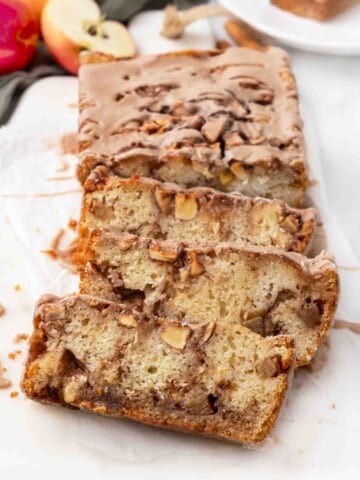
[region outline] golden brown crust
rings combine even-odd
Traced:
[[[239,194],[227,194],[203,187],[185,189],[170,183],[162,183],[152,179],[135,177],[124,179],[109,175],[105,167],[97,167],[88,178],[84,186],[84,196],[80,222],[80,234],[85,239],[88,231],[94,228],[111,227],[123,232],[133,233],[157,239],[185,240],[192,243],[205,241],[232,242],[241,245],[250,244],[268,246],[276,246],[285,250],[303,253],[308,251],[314,230],[316,214],[314,209],[299,210],[293,209],[278,201],[246,197]]]
[[[135,156],[123,161],[117,161],[104,155],[96,155],[86,154],[81,160],[77,167],[77,177],[83,185],[92,171],[99,166],[103,166],[119,177],[129,177],[136,175],[153,178],[166,183],[176,180],[177,184],[189,188],[200,186],[212,188],[225,192],[238,192],[251,197],[260,197],[280,200],[295,208],[301,208],[303,203],[303,195],[308,185],[308,178],[303,160],[294,161],[291,166],[284,165],[277,157],[270,160],[258,160],[255,165],[244,165],[245,178],[233,174],[233,165],[221,167],[214,165],[211,178],[204,177],[201,172],[201,167],[176,156],[149,159],[141,156]],[[189,179],[183,182],[180,176],[184,174]],[[86,140],[82,145],[86,148],[91,145]],[[231,183],[224,182],[223,178],[231,178]],[[268,184],[265,190],[257,185]],[[180,162],[181,167],[178,171]]]
[[[72,297],[42,300],[35,311],[34,332],[30,341],[30,351],[22,384],[23,391],[29,398],[46,403],[61,404],[113,417],[126,417],[157,426],[212,436],[251,445],[263,441],[273,427],[286,394],[294,362],[294,340],[288,336],[263,339],[245,328],[229,325],[224,329],[213,325],[210,336],[196,326],[178,326],[191,330],[186,346],[180,352],[160,339],[164,328],[173,327],[174,323],[168,320],[149,317],[126,306],[87,296],[79,295]],[[141,369],[143,365],[138,365],[132,375],[126,366],[133,360],[136,364],[138,352],[145,358],[147,349],[154,349],[160,342],[167,353],[167,357],[150,355],[152,363],[158,359],[157,369],[150,367],[152,373],[141,377],[143,386],[129,382]],[[218,364],[225,368],[226,361],[220,357],[218,347],[227,343],[225,335],[241,335],[235,338],[237,347],[226,346],[234,354],[227,369],[234,370],[230,384],[225,375],[223,380],[214,366]],[[111,342],[105,340],[107,331],[118,337],[116,345],[123,345],[121,355],[113,356]],[[123,315],[133,317],[136,323],[125,327],[119,320]],[[106,362],[106,356],[110,353],[113,358],[111,368],[114,373],[110,379]],[[99,343],[94,342],[91,352],[86,347],[86,337],[92,338],[95,334]],[[157,379],[165,364],[169,382],[164,386],[161,374]],[[152,374],[155,382],[150,390],[145,386]],[[180,375],[183,387],[173,387]],[[75,333],[82,322],[82,339]],[[185,370],[181,370],[181,362],[188,357]],[[199,366],[197,358],[201,359]]]
[[[262,335],[291,334],[297,339],[297,366],[303,366],[309,363],[329,330],[337,304],[339,289],[337,271],[332,259],[325,252],[312,260],[301,255],[269,247],[240,247],[233,244],[205,244],[188,246],[182,242],[160,242],[131,235],[121,236],[103,230],[92,232],[83,258],[84,262],[80,270],[80,292],[88,294],[99,294],[112,300],[118,300],[129,295],[137,302],[145,302],[145,307],[161,312],[170,312],[180,318],[191,318],[195,321],[206,321],[210,314],[225,321],[238,321]]]

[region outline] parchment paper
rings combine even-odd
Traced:
[[[148,478],[174,480],[186,477],[204,479],[254,479],[307,479],[358,478],[360,463],[358,448],[360,441],[360,347],[360,337],[346,330],[332,330],[327,347],[322,350],[323,366],[319,370],[304,369],[296,374],[293,386],[275,431],[264,449],[260,451],[248,451],[236,445],[151,428],[128,421],[116,421],[56,407],[42,406],[27,400],[20,394],[18,398],[10,399],[8,390],[0,390],[0,479],[7,473],[13,478],[43,478],[64,479],[68,475],[89,478],[143,479]],[[59,228],[66,228],[69,218],[78,218],[81,196],[76,178],[55,181],[48,178],[73,176],[76,158],[68,154],[65,159],[72,165],[69,170],[60,172],[64,159],[57,146],[61,135],[76,131],[77,80],[73,78],[53,78],[39,81],[26,94],[11,124],[0,130],[0,299],[8,312],[0,319],[0,356],[15,391],[21,374],[24,353],[15,362],[7,359],[7,353],[18,348],[26,351],[26,344],[15,345],[12,340],[18,332],[31,332],[33,304],[41,293],[66,294],[77,290],[77,277],[40,252],[48,247]],[[311,178],[317,181],[309,191],[312,200],[318,208],[328,236],[328,248],[335,256],[339,265],[356,267],[356,260],[346,239],[334,220],[324,193],[320,159],[311,119],[303,106]],[[337,317],[353,321],[359,320],[359,272],[340,270],[342,292]],[[13,289],[18,283],[20,290]]]

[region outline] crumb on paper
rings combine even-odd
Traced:
[[[73,230],[76,230],[77,226],[77,221],[75,220],[76,219],[70,218],[68,223],[68,227]]]
[[[76,155],[78,150],[77,137],[77,132],[72,132],[70,133],[66,133],[57,138],[45,139],[44,144],[46,149],[57,149],[60,157],[60,167],[55,171],[60,172],[64,172],[70,168],[70,164],[63,156],[70,154]]]
[[[14,398],[18,397],[19,393],[18,391],[13,391],[10,393],[10,397],[13,398]]]
[[[8,379],[4,377],[3,376],[3,372],[7,371],[6,370],[6,369],[2,367],[1,362],[0,365],[0,389],[6,389],[11,387],[12,386],[12,382]]]
[[[16,291],[20,291],[22,287],[21,286],[20,284],[16,284],[14,287],[15,292]]]
[[[44,144],[47,149],[51,149],[58,148],[61,155],[72,154],[76,154],[78,149],[77,140],[77,132],[68,132],[56,138],[44,139]]]
[[[41,233],[41,230],[38,226],[35,230],[36,233],[39,234]]]
[[[78,136],[77,132],[70,132],[72,133],[67,133],[62,135],[60,138],[59,147],[60,145],[60,150],[63,155],[70,154],[76,155],[78,151],[78,142],[77,140]]]
[[[1,302],[0,303],[0,316],[3,316],[6,312],[5,308]]]
[[[20,342],[28,340],[29,336],[28,334],[24,333],[20,333],[15,336],[14,341],[16,343],[20,343]]]
[[[70,102],[68,105],[69,108],[72,109],[77,109],[78,105],[77,102]]]
[[[12,385],[11,381],[10,380],[3,377],[0,377],[0,389],[6,389],[11,387]]]
[[[12,352],[11,351],[8,355],[8,358],[11,360],[15,360],[22,352],[21,350],[16,350]]]
[[[336,404],[334,403],[331,404],[331,409],[336,409]]]

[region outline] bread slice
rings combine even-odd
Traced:
[[[329,19],[345,10],[345,9],[358,2],[360,0],[271,0],[271,3],[278,7],[300,16],[306,17],[321,21]]]
[[[80,237],[86,237],[88,232],[95,228],[112,227],[121,231],[163,240],[171,239],[192,242],[212,241],[221,242],[233,242],[239,245],[252,245],[275,246],[283,249],[302,253],[307,251],[314,232],[316,213],[314,209],[299,210],[288,207],[282,202],[263,199],[246,197],[239,194],[228,194],[201,187],[199,188],[185,189],[173,184],[166,184],[148,178],[134,177],[126,179],[108,175],[104,167],[97,167],[88,178],[84,186],[84,194],[80,225]]]
[[[77,295],[64,298],[46,296],[41,299],[35,311],[34,330],[30,343],[30,350],[22,386],[24,392],[29,398],[47,403],[61,404],[112,417],[125,417],[158,426],[204,434],[248,444],[256,444],[266,437],[274,425],[287,390],[294,359],[294,341],[289,335],[265,339],[237,323],[224,324],[216,321],[195,325],[174,323],[167,319],[148,316],[129,307],[88,296]]]
[[[127,178],[135,174],[154,178],[163,181],[173,181],[186,187],[206,186],[225,191],[238,191],[247,195],[280,199],[293,206],[301,206],[307,180],[302,124],[299,114],[296,87],[287,52],[277,48],[260,51],[238,47],[219,52],[190,51],[138,57],[119,61],[109,56],[89,53],[83,54],[80,72],[80,102],[79,143],[80,161],[77,175],[83,184],[91,170],[98,165],[105,165],[117,175]]]
[[[193,323],[215,321],[220,323],[237,322],[265,336],[283,334],[293,335],[296,340],[297,366],[308,365],[329,329],[338,298],[338,279],[335,265],[325,252],[311,260],[299,254],[285,252],[276,248],[240,247],[230,244],[211,244],[199,246],[188,246],[178,242],[160,242],[132,235],[122,236],[101,230],[93,232],[90,236],[80,273],[80,293],[99,295],[114,301],[131,300],[145,305],[146,310],[161,316],[166,316]]]

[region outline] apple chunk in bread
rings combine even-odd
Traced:
[[[79,66],[79,53],[83,50],[94,51],[112,55],[116,57],[132,57],[135,53],[135,45],[127,29],[120,22],[110,21],[105,21],[97,4],[92,0],[49,0],[44,9],[41,19],[41,28],[44,39],[51,53],[64,68],[73,74],[77,74]]]

